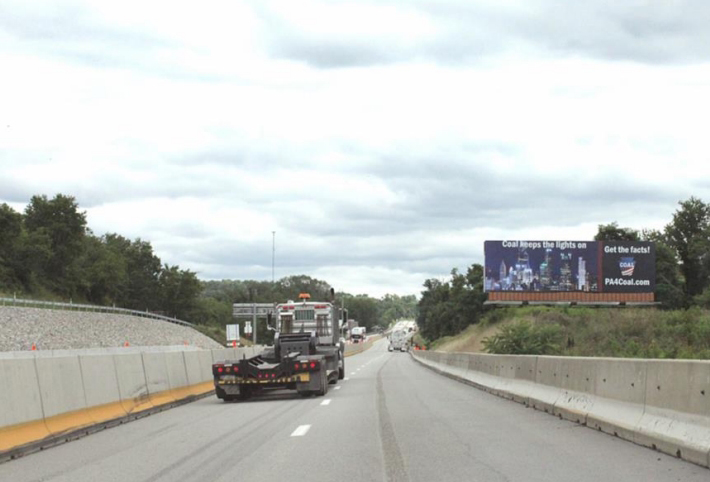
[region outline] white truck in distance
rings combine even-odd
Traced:
[[[353,327],[351,330],[351,339],[353,343],[357,343],[364,342],[366,334],[366,328],[364,327]]]
[[[404,352],[408,351],[412,342],[412,340],[417,328],[415,321],[405,320],[396,323],[389,337],[390,341],[390,344],[388,348],[389,351],[394,351],[396,350]]]

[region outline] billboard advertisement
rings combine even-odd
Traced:
[[[505,241],[486,241],[484,245],[485,259],[485,291],[561,292],[622,293],[652,293],[655,288],[655,250],[652,242],[593,241],[531,241],[509,240]]]

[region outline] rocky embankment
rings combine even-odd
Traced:
[[[0,306],[0,352],[31,350],[33,343],[38,350],[74,349],[105,347],[122,347],[127,343],[131,346],[166,346],[187,344],[201,348],[221,348],[218,343],[192,328],[164,321],[120,314],[71,311],[18,307]]]

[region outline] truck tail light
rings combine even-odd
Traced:
[[[310,366],[310,370],[311,368],[312,370],[316,368],[317,364],[316,362],[312,361],[309,366]]]
[[[229,367],[225,367],[225,371],[226,373],[230,373],[231,371],[231,367],[227,366]]]
[[[218,373],[222,373],[224,370],[225,369],[221,366],[219,366],[218,365],[217,370]]]
[[[300,365],[299,363],[295,363],[294,365],[294,369],[298,371],[299,369],[300,371]]]

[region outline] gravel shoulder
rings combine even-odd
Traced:
[[[127,342],[131,346],[161,346],[188,345],[206,349],[221,348],[220,344],[192,328],[163,321],[120,314],[83,312],[20,307],[0,306],[0,352],[30,350],[33,344],[40,350],[74,349],[123,346]]]

